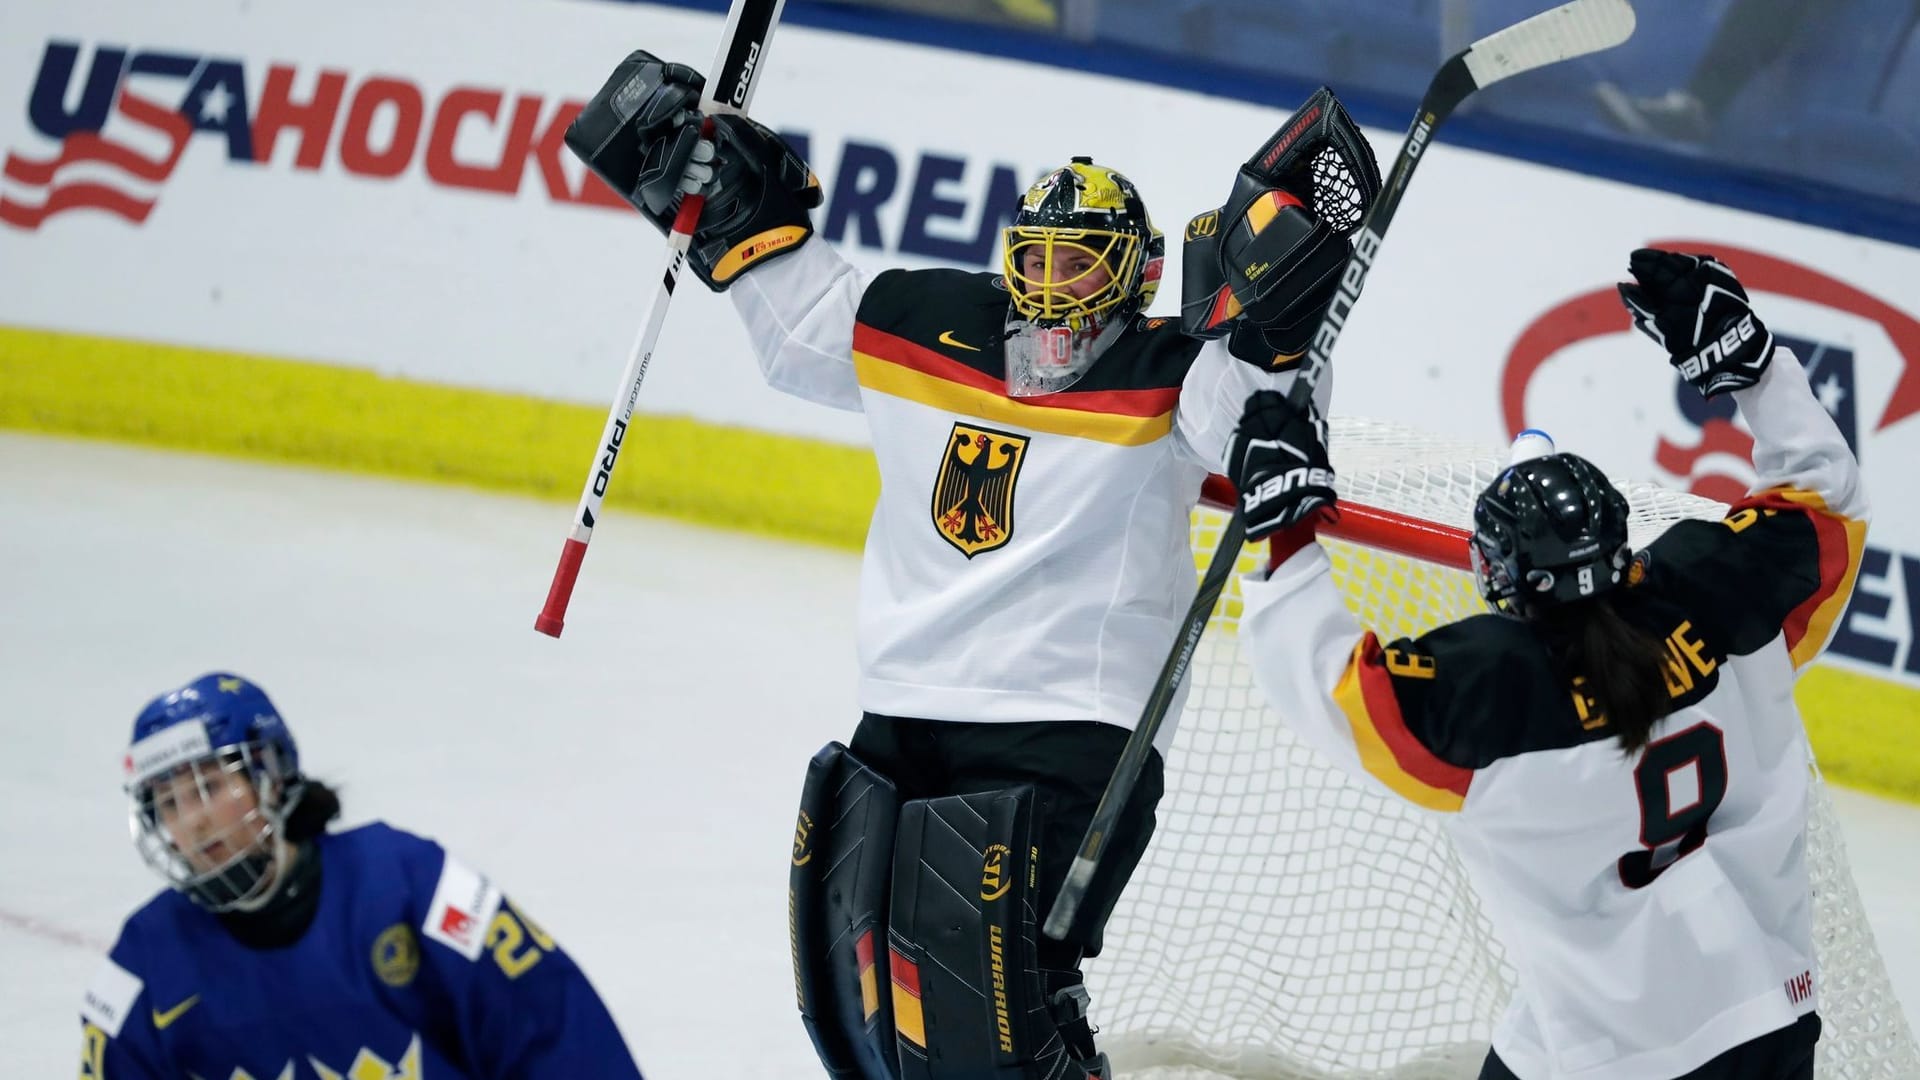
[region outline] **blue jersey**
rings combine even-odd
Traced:
[[[304,933],[285,947],[253,948],[241,943],[216,918],[177,892],[163,892],[131,917],[83,1001],[83,1080],[362,1080],[553,1080],[597,1077],[638,1080],[638,1072],[609,1013],[572,959],[496,887],[430,841],[378,823],[316,838],[321,874],[316,912]]]

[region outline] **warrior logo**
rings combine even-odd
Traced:
[[[983,858],[983,868],[980,898],[987,902],[995,901],[1006,895],[1012,884],[1008,871],[1007,861],[1011,855],[1010,849],[1004,845],[995,843],[988,846]]]
[[[1029,437],[956,423],[952,430],[934,486],[931,513],[938,532],[967,558],[1006,545],[1013,529],[1014,489]]]

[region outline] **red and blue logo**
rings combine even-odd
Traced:
[[[517,197],[530,172],[552,201],[625,209],[626,203],[586,171],[563,166],[565,130],[584,102],[551,101],[539,94],[473,85],[431,90],[410,77],[271,63],[257,92],[242,59],[97,44],[84,64],[81,42],[48,41],[28,99],[28,123],[46,144],[7,150],[0,172],[10,184],[0,195],[0,222],[28,231],[63,213],[88,208],[142,224],[197,134],[220,143],[230,164],[268,166],[282,140],[293,144],[292,169],[312,172],[337,171],[368,180],[392,180],[418,162],[432,185]],[[483,161],[462,148],[463,130],[493,148]]]
[[[1790,347],[1806,369],[1810,384],[1872,479],[1877,474],[1885,484],[1908,473],[1904,460],[1875,467],[1877,455],[1899,453],[1899,443],[1920,439],[1920,358],[1920,320],[1883,299],[1820,271],[1759,251],[1697,239],[1659,239],[1648,246],[1713,255],[1733,268],[1757,302],[1778,343]],[[1872,488],[1878,524],[1864,555],[1855,593],[1830,646],[1831,653],[1909,680],[1920,679],[1920,519],[1904,510],[1913,488]],[[1706,402],[1676,375],[1673,384],[1673,422],[1650,431],[1644,474],[1659,472],[1674,486],[1725,503],[1742,497],[1753,483],[1751,436],[1739,421],[1731,397]],[[1553,306],[1525,328],[1509,352],[1501,381],[1501,413],[1510,436],[1541,423],[1552,428],[1551,418],[1528,415],[1528,391],[1556,359],[1597,338],[1634,332],[1612,283]],[[1798,329],[1795,316],[1830,328],[1842,321],[1858,330],[1848,343]],[[1776,297],[1791,300],[1776,313],[1766,305]],[[1804,312],[1820,312],[1825,318],[1809,319]]]

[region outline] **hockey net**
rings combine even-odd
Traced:
[[[1087,968],[1102,1042],[1120,1075],[1140,1080],[1451,1079],[1476,1077],[1514,978],[1439,820],[1374,791],[1319,760],[1259,698],[1237,649],[1238,580],[1223,597],[1191,670],[1192,689],[1172,745],[1156,835],[1106,931],[1105,949]],[[1386,641],[1484,610],[1464,566],[1472,502],[1501,465],[1502,453],[1378,423],[1335,419],[1332,442],[1347,527],[1365,528],[1364,542],[1327,541],[1336,578],[1356,615]],[[1817,1072],[1821,1079],[1920,1076],[1920,1060],[1864,915],[1829,798],[1816,772],[1809,835],[1822,1034]],[[1683,517],[1720,517],[1722,505],[1654,486],[1623,486],[1632,506],[1631,539],[1637,548]],[[1194,515],[1195,558],[1210,558],[1224,514],[1205,508]],[[1383,524],[1356,513],[1358,503],[1400,516]],[[1266,555],[1260,544],[1241,553],[1244,570]]]

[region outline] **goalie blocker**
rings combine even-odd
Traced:
[[[829,1075],[864,1080],[962,1080],[966,1078],[1077,1080],[1111,1077],[1105,1057],[1094,1050],[1078,958],[1089,942],[1097,952],[1098,930],[1120,889],[1111,882],[1066,951],[1043,954],[1036,921],[1062,876],[1042,874],[1041,856],[1047,842],[1041,801],[1031,785],[900,801],[893,783],[835,741],[821,750],[810,763],[797,820],[790,877],[789,916],[798,1006]],[[1128,859],[1115,861],[1130,869],[1151,832],[1150,815]],[[1084,816],[1070,813],[1069,834],[1084,826]]]
[[[569,150],[664,233],[670,231],[681,202],[691,187],[707,197],[688,250],[688,264],[710,289],[723,292],[743,271],[765,260],[795,250],[813,234],[809,211],[822,201],[819,180],[779,135],[743,114],[714,114],[711,142],[702,141],[698,106],[704,80],[696,70],[637,49],[622,62],[569,126],[564,137]]]

